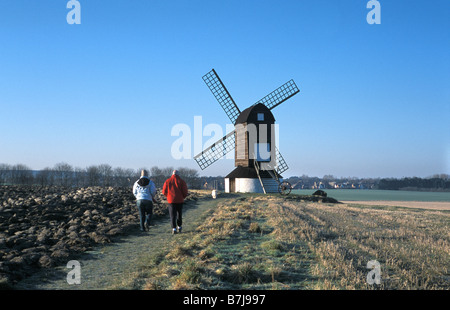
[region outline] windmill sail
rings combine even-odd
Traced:
[[[277,166],[276,167],[276,171],[278,174],[282,174],[284,172],[289,169],[289,168],[286,162],[279,151],[277,147],[276,150],[276,162]]]
[[[224,156],[235,148],[235,131],[233,131],[228,134],[207,148],[199,154],[194,157],[197,163],[200,167],[203,170]]]
[[[259,163],[260,167],[259,166],[259,170],[264,170],[269,172],[269,174],[270,174],[274,173],[270,171],[276,171],[277,174],[280,175],[284,172],[288,170],[289,168],[286,162],[279,151],[275,146],[276,161],[274,166],[271,162],[263,162]]]
[[[293,80],[290,80],[257,102],[258,103],[262,103],[268,107],[270,109],[272,109],[279,105],[296,94],[300,91]]]
[[[241,112],[240,111],[233,99],[224,85],[217,74],[213,68],[210,72],[203,76],[203,79],[227,115],[233,124],[234,124],[237,118]]]

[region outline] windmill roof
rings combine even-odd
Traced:
[[[245,167],[239,166],[230,173],[224,178],[231,178],[229,179],[238,178],[258,178],[257,172],[256,171],[254,167]],[[261,178],[272,178],[268,171],[262,170],[260,170],[260,174]],[[282,176],[278,174],[278,178],[282,178]]]
[[[271,122],[275,122],[275,119],[271,111],[265,105],[261,103],[257,103],[242,111],[236,120],[235,125],[237,124],[248,123],[253,123],[257,122],[256,119],[256,114],[262,112],[267,113],[265,119],[264,123]]]

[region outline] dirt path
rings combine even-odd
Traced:
[[[93,290],[110,289],[119,284],[127,278],[127,273],[135,273],[140,260],[151,252],[159,251],[168,245],[177,236],[171,234],[171,229],[168,216],[153,221],[153,225],[148,232],[140,232],[137,224],[135,229],[128,235],[119,238],[112,243],[87,252],[79,257],[73,259],[79,260],[81,267],[81,284],[76,285],[67,283],[67,275],[70,270],[65,265],[56,267],[50,270],[43,270],[24,280],[15,285],[16,289],[61,290]],[[183,233],[190,233],[194,231],[206,212],[216,206],[220,199],[204,198],[195,202],[186,203],[183,209]]]

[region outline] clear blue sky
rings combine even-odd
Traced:
[[[199,168],[193,159],[174,160],[170,147],[179,138],[170,135],[172,128],[181,122],[193,128],[194,116],[202,116],[203,124],[218,123],[225,129],[228,119],[202,80],[204,74],[215,68],[241,110],[252,104],[290,79],[294,79],[302,92],[273,110],[280,132],[279,149],[291,168],[284,175],[380,177],[429,176],[436,173],[450,173],[450,0],[419,1],[381,0],[381,25],[368,25],[366,0],[265,1],[261,0],[160,0],[107,1],[101,0],[81,0],[81,25],[70,25],[66,22],[67,0],[0,0],[0,163],[14,164],[23,163],[36,170],[64,162],[81,168],[102,163],[125,168],[180,166]],[[234,159],[223,159],[200,173],[204,175],[227,175],[234,167]]]

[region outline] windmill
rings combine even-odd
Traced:
[[[235,150],[235,169],[225,177],[225,192],[272,192],[289,193],[291,188],[288,182],[282,182],[281,174],[287,170],[288,166],[275,145],[275,132],[274,127],[275,119],[271,110],[298,93],[300,91],[292,79],[241,112],[225,86],[214,69],[202,77],[204,81],[236,129],[229,133],[194,157],[202,171],[233,150]]]

